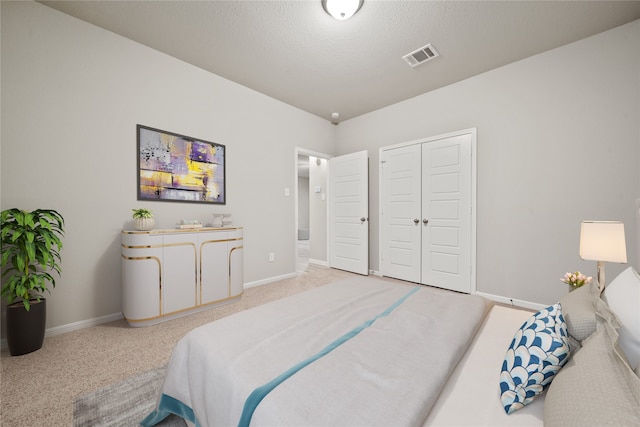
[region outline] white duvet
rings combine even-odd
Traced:
[[[145,419],[143,426],[154,425],[172,412],[199,426],[235,426],[239,424],[247,399],[255,390],[303,363],[304,367],[286,378],[253,407],[248,419],[251,425],[296,426],[304,425],[397,426],[422,425],[448,377],[472,339],[487,310],[487,302],[479,297],[453,293],[422,286],[418,288],[366,277],[355,277],[336,282],[221,319],[192,331],[175,346],[156,410]]]

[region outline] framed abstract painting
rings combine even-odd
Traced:
[[[169,201],[219,204],[226,205],[225,168],[226,146],[137,124],[138,172],[138,200],[151,201]]]

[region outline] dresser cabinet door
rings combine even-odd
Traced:
[[[229,261],[227,245],[227,232],[212,232],[200,234],[200,262],[201,304],[207,304],[222,300],[229,297],[229,288],[228,284],[229,270]]]
[[[163,239],[163,315],[168,315],[183,310],[195,307],[197,303],[197,236],[190,233],[186,234],[164,235]]]
[[[142,321],[157,318],[162,315],[161,299],[162,287],[162,236],[138,235],[123,235],[122,244],[122,300],[124,317],[131,322]]]

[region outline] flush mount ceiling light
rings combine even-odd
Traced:
[[[363,4],[364,0],[321,0],[322,5],[325,11],[330,15],[336,19],[340,20],[344,20],[348,19],[352,16],[359,11]]]

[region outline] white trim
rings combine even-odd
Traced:
[[[267,284],[278,281],[294,277],[298,276],[297,275],[297,273],[293,272],[295,273],[290,273],[283,275],[277,276],[256,281],[243,284],[244,288],[245,289],[246,289]]]
[[[119,320],[124,318],[121,312],[90,319],[84,320],[68,324],[46,329],[45,334],[45,338],[54,336],[74,331],[91,327],[110,322]],[[1,339],[0,346],[3,349],[8,348],[7,339]]]
[[[309,261],[309,263],[325,267],[328,267],[328,263],[327,261],[312,259],[311,258],[307,261]]]
[[[90,319],[76,322],[48,329],[45,333],[45,337],[49,336],[53,336],[98,325],[122,319],[125,318],[121,312]]]
[[[382,147],[379,148],[379,153],[387,150],[399,148],[412,145],[419,144],[427,142],[431,142],[442,139],[446,139],[452,137],[468,134],[477,135],[477,128],[474,127],[466,129],[452,132],[418,139]]]
[[[533,310],[538,311],[544,309],[550,305],[547,305],[521,300],[506,297],[497,295],[490,294],[482,292],[476,292],[475,295],[481,296],[487,299],[504,304]]]

